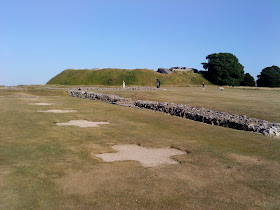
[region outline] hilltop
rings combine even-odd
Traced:
[[[129,70],[123,69],[110,69],[90,70],[86,69],[80,70],[67,69],[62,72],[51,79],[46,83],[49,85],[53,84],[66,85],[92,85],[121,86],[123,79],[126,83],[126,85],[152,86],[154,86],[157,78],[160,80],[162,85],[171,86],[182,86],[201,85],[204,81],[206,85],[207,84],[211,84],[200,74],[192,72],[175,72],[171,74],[161,74],[152,70],[142,69]]]

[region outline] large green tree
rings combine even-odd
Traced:
[[[239,62],[235,55],[234,55],[230,53],[215,53],[207,56],[208,63],[202,63],[204,69],[208,70],[208,79],[213,83],[219,85],[223,85],[238,86],[243,79],[244,75],[244,68]]]
[[[256,76],[258,77],[257,84],[258,87],[280,87],[280,68],[277,66],[276,66],[272,65],[274,66],[264,68],[261,72],[260,75]]]
[[[244,77],[240,84],[242,86],[250,86],[254,87],[255,85],[255,81],[253,77],[248,73],[247,72],[244,76]]]

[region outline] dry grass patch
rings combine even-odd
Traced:
[[[263,165],[269,162],[266,162],[268,161],[262,160],[260,158],[253,156],[247,156],[239,154],[232,153],[227,156],[234,161],[235,161],[242,164],[251,165]]]

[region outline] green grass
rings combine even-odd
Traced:
[[[0,99],[0,209],[84,209],[103,208],[110,209],[114,208],[121,209],[149,208],[156,209],[223,209],[280,209],[280,139],[269,138],[258,134],[209,125],[143,109],[124,107],[101,102],[71,97],[58,90],[48,90],[28,86],[27,90],[0,90],[0,95],[5,97]],[[116,144],[141,144],[142,146],[155,148],[170,147],[191,151],[189,154],[173,157],[182,164],[174,165],[168,165],[152,168],[145,168],[136,161],[129,161],[106,163],[94,156],[98,153],[113,152],[110,146]],[[171,88],[166,91],[133,92],[136,98],[148,98],[155,94],[156,99],[168,99],[177,102],[184,100],[182,96],[191,97],[190,102],[201,104],[204,98],[210,106],[215,106],[210,102],[216,98],[227,98],[226,91],[231,91],[233,98],[223,108],[228,107],[236,100],[244,100],[243,90],[237,89],[227,89],[222,93],[207,89],[203,94],[199,88]],[[65,122],[77,119],[85,119],[91,121],[106,121],[111,123],[97,128],[81,128],[72,126],[58,127],[55,122]],[[269,107],[280,102],[274,97],[279,93],[274,90],[266,90],[266,98],[262,101],[263,105]],[[35,112],[48,109],[73,109],[79,111],[74,113],[60,114]],[[55,103],[51,106],[34,106],[29,103],[42,102]],[[25,95],[40,95],[39,100],[27,99]],[[252,102],[252,106],[256,111],[260,107],[257,103]],[[133,95],[132,92],[118,91],[119,95],[123,94]],[[256,90],[255,95],[263,95],[263,90]],[[9,99],[7,95],[17,96]],[[257,100],[253,97],[245,103],[251,100]]]
[[[143,86],[155,86],[156,81],[157,77],[161,81],[162,85],[175,86],[180,86],[201,85],[204,81],[206,85],[207,84],[211,84],[200,74],[196,74],[192,72],[175,72],[171,74],[161,74],[156,72],[152,70],[140,69],[133,70],[117,69],[104,69],[95,71],[89,70],[73,70],[69,69],[62,72],[46,83],[49,85],[55,84],[64,85],[98,85],[121,86],[123,79],[128,86],[136,85]]]

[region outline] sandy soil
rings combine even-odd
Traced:
[[[44,112],[59,113],[66,113],[73,112],[77,112],[77,110],[66,110],[54,109],[50,109],[52,110],[40,111],[36,111],[39,112]]]
[[[66,126],[70,125],[82,127],[84,128],[85,127],[100,127],[99,125],[107,124],[111,124],[107,122],[95,122],[84,120],[72,120],[66,123],[55,123],[59,126]]]
[[[107,153],[95,155],[98,157],[102,159],[106,162],[122,161],[127,160],[134,160],[138,161],[145,167],[153,167],[165,164],[177,164],[179,163],[174,160],[170,159],[170,155],[171,156],[186,154],[187,153],[176,149],[166,148],[154,149],[150,149],[136,145],[116,145],[112,147],[113,149],[119,151],[116,153]]]
[[[54,105],[51,103],[33,103],[30,105]]]

